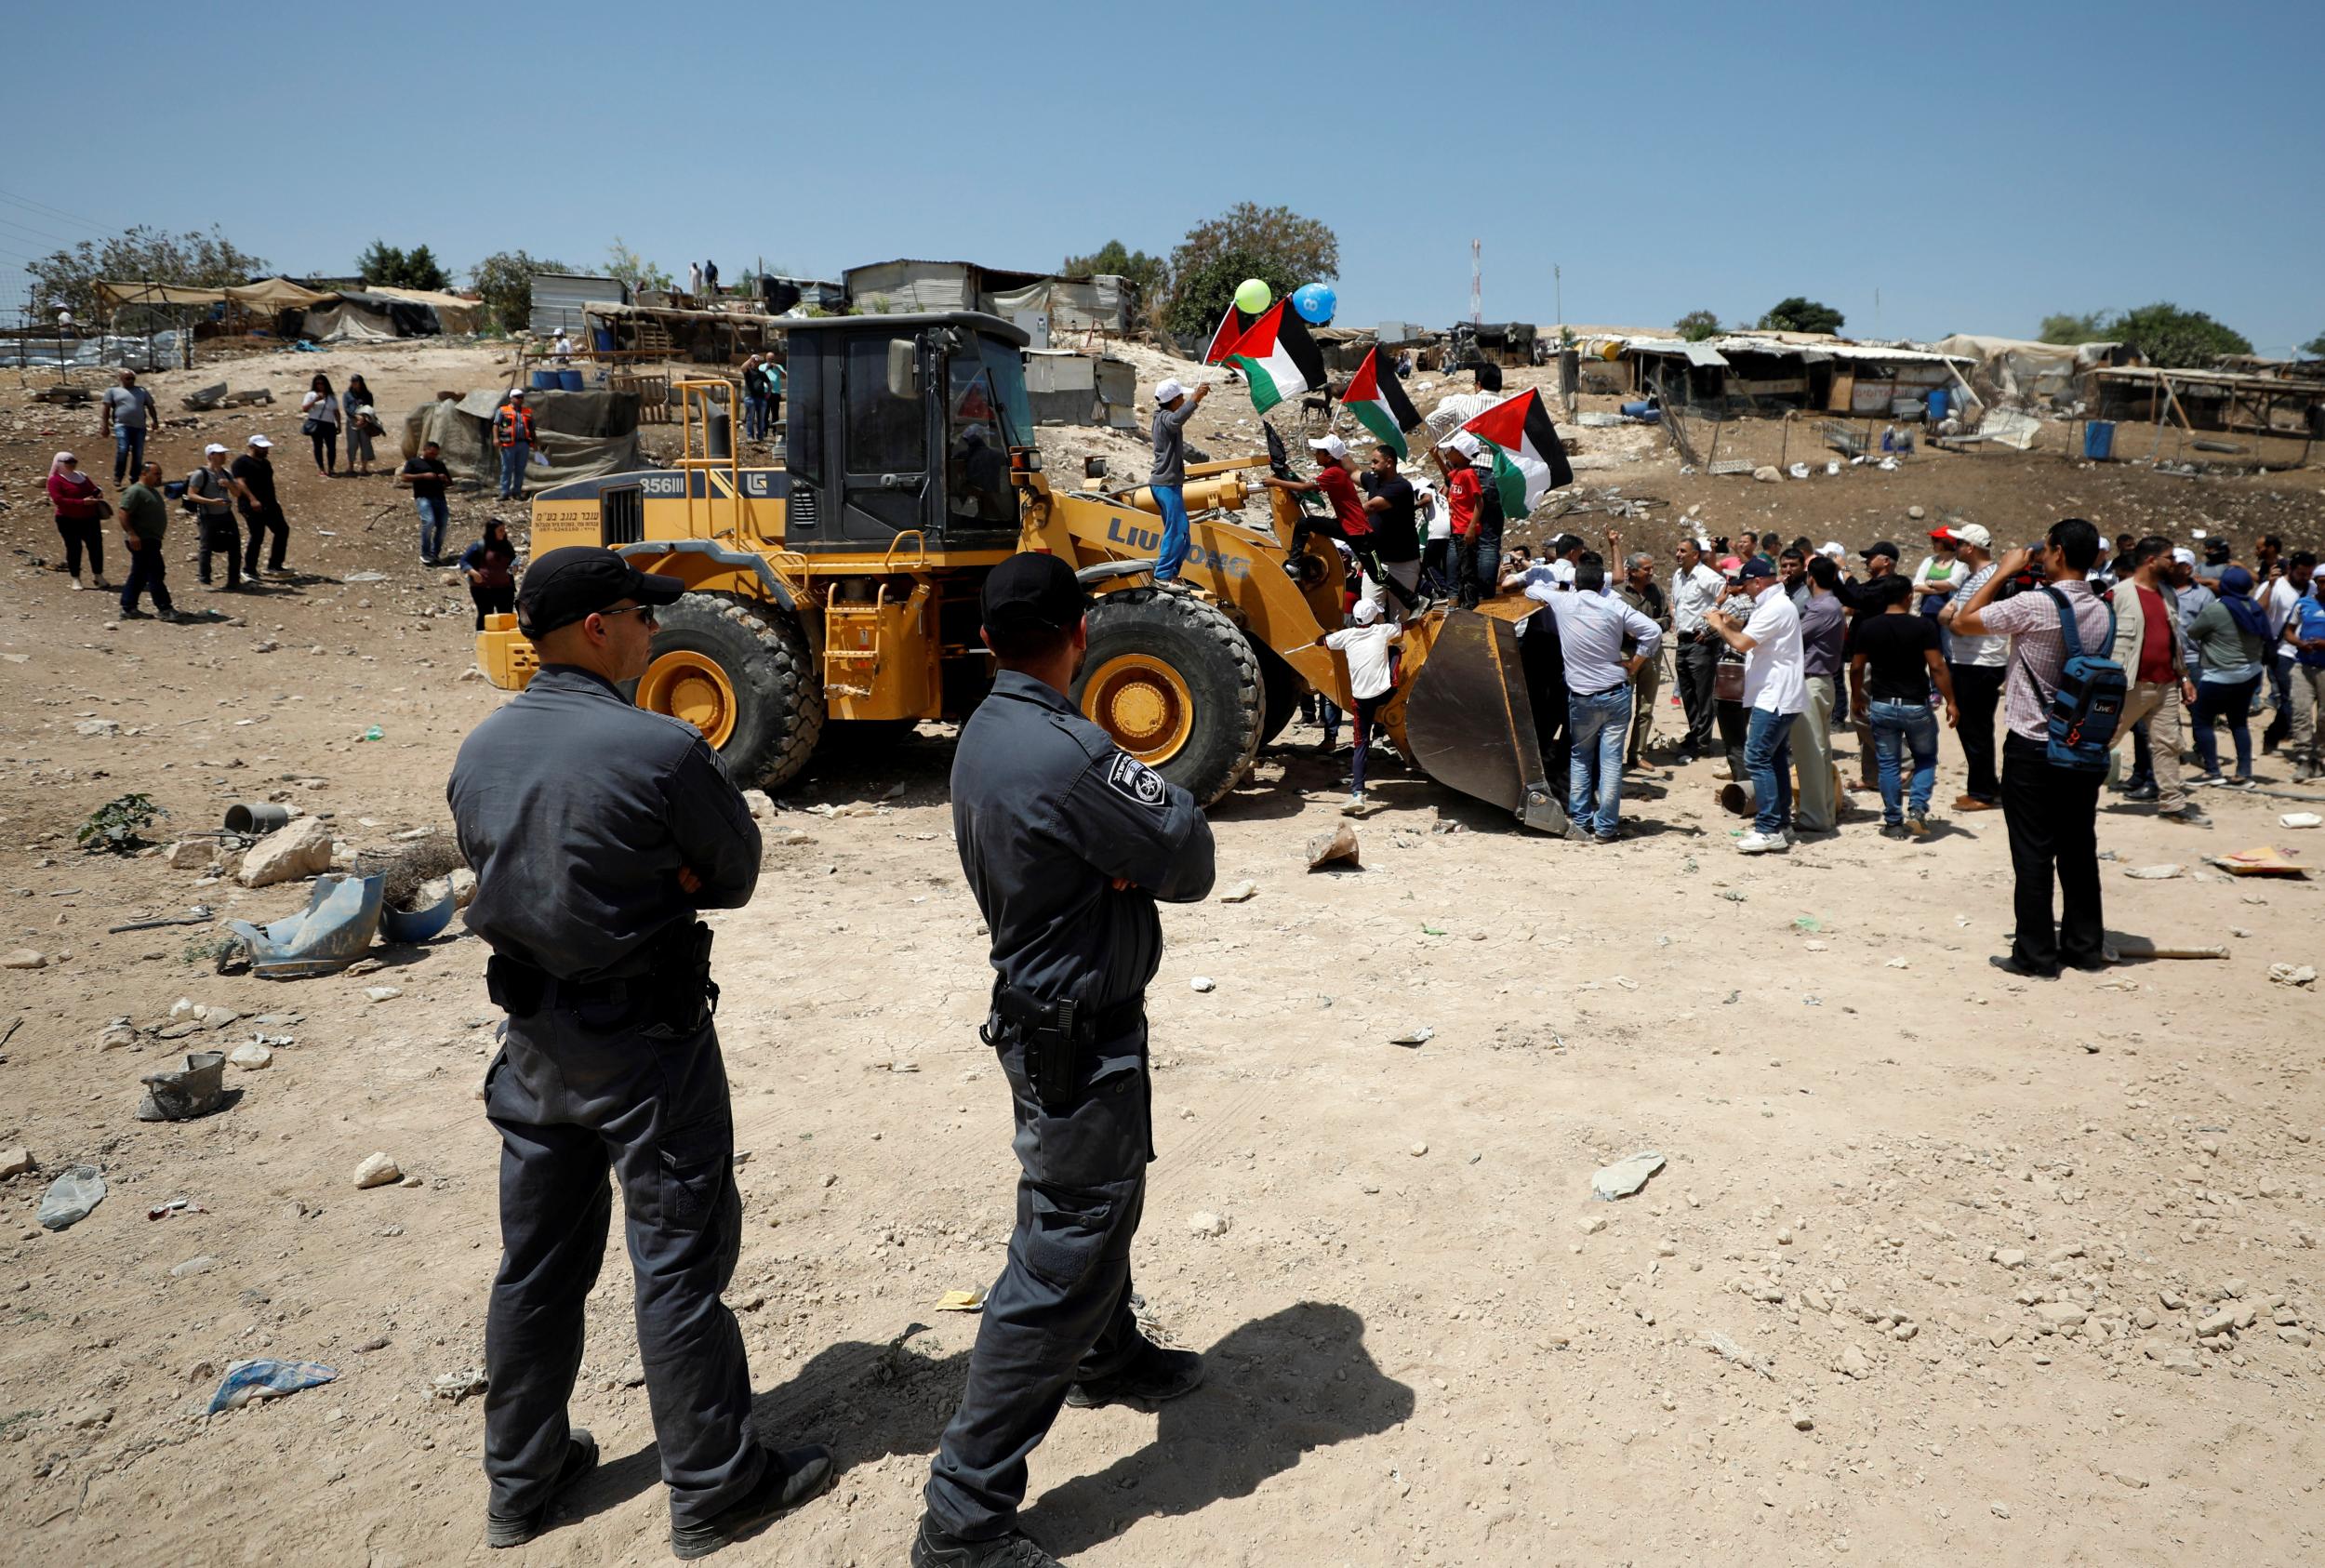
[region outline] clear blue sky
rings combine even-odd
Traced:
[[[2043,312],[2172,301],[2212,313],[2275,352],[2325,330],[2325,3],[1764,4],[1388,6],[1109,5],[515,5],[402,8],[259,3],[226,10],[126,0],[105,7],[31,7],[11,30],[20,69],[0,106],[0,268],[103,229],[221,225],[236,243],[292,272],[344,272],[366,241],[429,245],[454,268],[516,246],[594,269],[615,233],[674,272],[709,255],[731,280],[759,257],[816,275],[902,254],[1040,269],[1109,239],[1164,251],[1193,223],[1244,198],[1323,218],[1340,235],[1342,324],[1466,315],[1470,237],[1483,240],[1486,317],[1554,322],[1552,264],[1562,266],[1568,320],[1658,326],[1694,307],[1744,320],[1796,291],[1841,308],[1853,333],[2031,335]],[[24,280],[2,271],[10,318]]]

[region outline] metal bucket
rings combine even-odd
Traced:
[[[272,803],[236,803],[227,809],[223,823],[225,831],[250,836],[263,836],[286,825],[290,819],[289,808],[284,804]]]

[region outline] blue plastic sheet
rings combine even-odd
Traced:
[[[255,1400],[275,1398],[336,1380],[337,1370],[315,1362],[263,1359],[232,1362],[207,1407],[208,1415],[237,1408]]]

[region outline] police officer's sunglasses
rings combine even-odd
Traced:
[[[593,613],[603,618],[631,615],[640,615],[643,618],[643,624],[651,627],[658,627],[657,606],[645,605],[617,608],[604,609]]]

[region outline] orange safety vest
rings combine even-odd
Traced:
[[[530,409],[512,405],[502,406],[497,413],[495,422],[497,444],[504,449],[520,444],[532,445],[534,436],[533,417]]]

